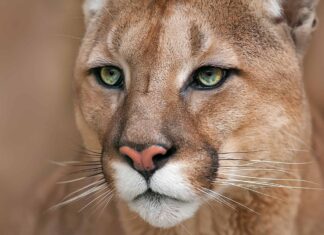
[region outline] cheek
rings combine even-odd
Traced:
[[[256,130],[257,134],[261,129],[267,131],[269,120],[269,113],[271,113],[273,109],[268,107],[265,107],[261,97],[252,92],[244,91],[243,95],[225,97],[224,102],[220,102],[219,105],[210,111],[210,115],[202,117],[202,124],[206,134],[213,142],[218,144],[218,147],[222,146],[228,139],[242,130],[246,130],[248,134],[246,136],[242,136],[243,139],[246,138]],[[245,97],[243,99],[238,97]],[[253,136],[257,136],[254,133]]]
[[[183,153],[182,157],[178,160],[184,165],[183,169],[183,174],[186,178],[186,179],[192,186],[195,191],[199,193],[199,188],[212,188],[212,182],[216,179],[217,175],[218,167],[218,161],[217,154],[210,154],[205,151],[190,149],[189,148],[187,152]]]
[[[92,84],[96,82],[84,82],[83,86],[78,95],[78,100],[80,104],[80,108],[85,120],[88,124],[90,126],[99,133],[103,134],[113,116],[117,109],[120,103],[122,98],[122,93],[118,90],[106,89],[101,87],[97,84]]]
[[[252,181],[263,178],[265,179],[286,178],[290,178],[293,172],[290,164],[280,164],[285,162],[287,163],[297,161],[293,159],[296,153],[290,149],[299,149],[296,146],[296,140],[286,131],[293,129],[295,123],[291,121],[289,117],[278,104],[274,106],[264,106],[258,110],[258,120],[254,119],[249,125],[242,125],[240,129],[230,135],[221,146],[219,150],[219,159],[218,178],[215,182],[214,186],[218,191],[225,187],[224,185],[238,187],[243,187],[237,184],[240,180],[248,186]]]
[[[225,138],[233,131],[238,128],[244,123],[247,116],[251,109],[253,109],[256,98],[256,94],[250,88],[243,79],[234,77],[218,90],[204,91],[196,91],[191,95],[188,107],[189,111],[195,116],[195,120],[199,120],[199,127],[208,139],[212,140],[215,145],[219,145],[222,141],[221,140]]]

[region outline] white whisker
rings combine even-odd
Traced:
[[[106,201],[106,203],[105,203],[103,208],[101,212],[99,213],[99,217],[101,217],[107,206],[109,204],[113,197],[113,194],[112,194],[105,199]]]
[[[259,213],[243,204],[234,200],[235,199],[232,199],[221,194],[216,192],[209,189],[205,189],[207,190],[211,193],[219,196],[220,197],[221,197],[226,200],[230,201],[248,210],[256,214],[260,215]]]
[[[113,197],[113,191],[111,191],[111,192],[97,202],[97,205],[96,205],[91,213],[93,215],[99,210],[101,206],[103,206],[101,211],[99,212],[98,217],[99,218],[102,214],[104,210]]]
[[[274,168],[239,168],[239,171],[261,171],[274,172],[278,172],[287,174],[292,176],[296,176],[296,175],[288,171]],[[226,171],[227,170],[231,172],[234,170],[238,170],[238,168],[234,166],[230,166],[226,167],[223,168],[226,168],[221,170],[224,171]],[[222,165],[220,168],[222,168],[224,167]]]
[[[198,188],[196,189],[203,193],[207,195],[209,197],[213,199],[222,205],[228,206],[230,208],[234,210],[237,210],[237,208],[236,208],[231,204],[218,196],[213,194],[209,193],[206,188],[203,188],[201,189]]]
[[[290,162],[278,161],[274,161],[259,159],[253,159],[235,158],[236,159],[228,158],[219,158],[220,161],[225,160],[238,160],[243,161],[250,162],[252,163],[247,163],[246,165],[250,164],[261,163],[281,164],[284,165],[305,165],[314,164],[314,161],[302,162]]]
[[[271,178],[255,177],[242,175],[232,174],[219,173],[219,174],[228,176],[232,176],[240,178],[244,178],[253,179],[274,181],[279,181],[296,182],[301,182],[313,184],[318,185],[320,184],[313,182],[305,180],[299,179],[287,179],[275,178]]]
[[[61,181],[57,182],[57,184],[65,184],[77,182],[85,179],[89,177],[81,177],[76,179],[71,180]]]
[[[323,188],[316,188],[306,187],[296,186],[284,185],[272,183],[259,181],[252,181],[244,180],[234,179],[224,180],[218,179],[218,181],[227,183],[228,182],[230,183],[235,182],[239,182],[248,184],[257,185],[274,188],[278,188],[295,189],[312,190],[324,190]]]
[[[314,161],[304,162],[288,162],[276,161],[260,160],[250,160],[248,161],[259,163],[268,163],[275,164],[290,165],[305,165],[314,164]]]
[[[105,182],[105,179],[101,179],[97,181],[96,181],[81,188],[73,192],[72,192],[64,197],[63,200],[65,200],[70,197],[82,191],[92,187],[93,186],[97,186]]]
[[[250,191],[255,193],[258,194],[269,197],[275,199],[282,201],[284,201],[283,199],[275,197],[271,195],[266,194],[255,190],[255,189],[250,188],[246,186],[243,186],[238,184],[232,183],[223,183],[215,182],[220,184],[223,185],[228,185],[236,187]]]
[[[98,197],[96,197],[80,209],[78,212],[81,212],[94,203],[101,198],[106,196],[106,195],[111,193],[111,191],[108,186],[105,191],[101,193]]]
[[[76,196],[71,198],[71,199],[66,200],[50,208],[49,211],[51,211],[59,208],[71,203],[79,200],[93,193],[103,189],[104,188],[108,186],[104,184],[90,189]]]
[[[55,161],[51,161],[49,162],[60,166],[69,166],[75,164],[80,164],[85,162],[83,161],[59,161],[61,162]],[[92,161],[95,162],[97,161]]]

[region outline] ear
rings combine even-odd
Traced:
[[[307,48],[311,34],[315,29],[317,25],[316,7],[318,3],[318,0],[282,0],[282,5],[283,13],[288,25],[290,28],[292,37],[295,43],[297,52],[302,58]]]
[[[89,22],[90,22],[99,11],[100,10],[103,8],[107,0],[85,0],[84,5],[83,3],[83,8],[85,19],[86,26]]]

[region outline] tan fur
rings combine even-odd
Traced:
[[[103,166],[106,179],[115,187],[112,163],[123,161],[114,145],[121,143],[153,144],[178,145],[178,153],[169,161],[184,163],[188,166],[185,173],[197,195],[205,196],[196,189],[202,187],[219,192],[244,206],[235,205],[236,211],[214,201],[205,202],[192,218],[171,229],[163,230],[150,226],[129,209],[125,202],[116,197],[100,220],[84,224],[85,215],[72,215],[72,208],[56,213],[63,213],[65,217],[54,226],[62,234],[122,234],[159,234],[264,234],[293,235],[324,234],[324,211],[322,205],[323,192],[315,189],[255,188],[258,193],[231,185],[223,186],[216,181],[232,178],[225,166],[238,166],[233,174],[257,178],[286,179],[296,175],[298,179],[320,182],[315,188],[321,188],[321,172],[311,150],[311,125],[306,97],[302,80],[301,61],[313,28],[315,2],[308,1],[284,1],[282,15],[274,15],[259,1],[237,0],[201,1],[149,0],[143,1],[111,0],[99,11],[88,16],[88,27],[76,66],[76,109],[77,122],[87,148],[98,151],[103,150]],[[231,77],[220,89],[207,92],[188,90],[183,93],[178,92],[192,72],[205,63],[236,68],[241,72]],[[98,85],[87,71],[96,66],[101,66],[109,63],[123,68],[126,76],[126,91],[108,90]],[[257,164],[252,166],[273,170],[240,171],[239,165],[255,159],[267,161],[293,163],[314,161],[314,164],[294,165]],[[208,152],[211,148],[219,153],[217,173],[211,168],[213,164]],[[288,186],[310,188],[315,186],[305,182],[274,181]],[[240,161],[224,159],[226,152],[231,152],[229,159],[244,158]],[[286,172],[274,170],[276,167],[284,168]],[[247,207],[258,213],[250,212]]]

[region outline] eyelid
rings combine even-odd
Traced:
[[[94,64],[90,66],[88,66],[88,70],[99,69],[97,68],[112,67],[117,68],[121,70],[122,70],[120,67],[114,64],[110,64],[104,63],[101,64],[98,63]]]
[[[205,64],[203,65],[198,67],[194,70],[193,71],[190,76],[191,77],[198,71],[202,68],[209,67],[218,68],[224,70],[226,70],[229,74],[229,76],[236,75],[242,73],[242,70],[236,66],[234,66],[227,64]]]
[[[122,66],[117,62],[115,61],[109,60],[102,58],[97,58],[93,60],[90,60],[87,62],[87,66],[88,70],[94,69],[94,68],[110,66],[116,67],[121,69]]]
[[[196,71],[201,68],[206,67],[210,67],[219,68],[225,70],[239,70],[238,66],[233,64],[227,63],[214,63],[210,62],[212,63],[207,63],[201,64],[198,66],[197,67],[194,71]]]

